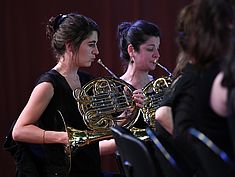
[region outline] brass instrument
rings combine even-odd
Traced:
[[[152,81],[146,85],[143,89],[143,95],[146,97],[144,107],[140,110],[142,111],[145,122],[151,127],[154,128],[155,126],[155,113],[156,109],[160,107],[160,104],[163,99],[164,94],[166,90],[171,85],[172,81],[172,76],[171,72],[169,72],[167,68],[163,66],[156,60],[155,59],[155,63],[161,68],[168,73],[168,76],[161,77],[157,79]]]
[[[64,145],[64,151],[69,164],[67,172],[68,175],[71,169],[71,146],[69,145]],[[57,110],[57,112],[59,115],[59,117],[62,121],[64,128],[64,129],[68,134],[68,130],[66,125],[65,120],[60,110]]]
[[[120,125],[124,127],[128,128],[132,127],[137,120],[140,112],[132,98],[133,87],[129,84],[122,80],[117,77],[112,73],[112,77],[102,77],[94,79],[87,83],[80,89],[76,89],[73,91],[73,95],[77,102],[79,110],[83,118],[83,120],[89,130],[78,130],[72,127],[66,126],[66,130],[68,134],[69,138],[69,144],[71,148],[76,147],[81,147],[88,144],[102,140],[112,138],[112,134],[110,130],[110,127],[116,124]],[[98,60],[101,65],[102,62]]]
[[[98,59],[97,62],[107,70],[113,77],[118,79],[118,77],[109,69],[104,65],[101,59]]]
[[[160,107],[160,104],[163,99],[164,94],[166,90],[171,84],[172,80],[171,77],[165,76],[166,77],[161,77],[157,79],[152,81],[143,88],[143,93],[145,96],[146,97],[144,107],[140,110],[142,111],[145,122],[147,122],[148,125],[153,128],[155,125],[155,113],[156,109]]]
[[[137,120],[138,110],[132,98],[132,93],[133,89],[130,85],[119,79],[111,77],[101,77],[103,78],[98,78],[91,81],[84,85],[77,95],[76,91],[74,92],[74,96],[76,99],[78,104],[78,108],[80,112],[83,117],[84,122],[90,130],[105,130],[109,129],[113,125],[119,123],[123,126],[128,128],[134,124]]]
[[[140,112],[132,98],[132,93],[134,89],[131,85],[120,79],[116,76],[104,65],[100,59],[97,62],[103,66],[113,77],[102,77],[92,80],[86,84],[80,89],[79,88],[74,90],[73,95],[77,102],[79,110],[88,129],[89,130],[78,130],[72,127],[66,127],[66,131],[68,132],[70,148],[79,147],[95,142],[106,139],[112,138],[112,134],[110,128],[112,125],[118,124],[129,129],[139,138],[143,140],[148,139],[145,132],[145,129],[140,129],[133,127],[133,126],[138,119]],[[171,82],[170,77],[157,78],[158,79],[151,82],[143,89],[143,93],[146,97],[146,103],[141,110],[143,113],[145,121],[152,127],[155,118],[154,114],[162,98],[164,92]]]
[[[165,67],[155,60],[156,65],[157,65],[161,68],[168,73],[168,76],[161,77],[157,79],[152,81],[148,84],[142,89],[144,97],[145,96],[146,97],[144,106],[141,110],[141,111],[143,114],[144,120],[150,127],[154,127],[155,125],[155,112],[158,107],[159,107],[161,102],[163,98],[163,96],[167,88],[171,85],[172,81],[171,76],[172,78],[172,75],[170,71]],[[111,71],[102,63],[101,59],[100,58],[97,62],[103,66],[113,77],[117,78],[117,76]],[[136,133],[134,132],[140,131],[140,129],[132,129],[132,132]]]
[[[64,128],[64,129],[68,134],[69,140],[68,145],[66,145],[64,146],[64,150],[66,157],[68,161],[68,168],[67,173],[68,175],[71,169],[71,163],[72,149],[84,146],[93,142],[96,142],[100,140],[113,138],[112,137],[112,135],[110,131],[103,131],[85,130],[78,130],[74,128],[67,126],[64,118],[60,110],[57,110],[57,113],[59,113],[59,117],[62,121]]]

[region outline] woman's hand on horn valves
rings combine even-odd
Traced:
[[[132,98],[133,98],[135,102],[137,107],[142,108],[144,106],[144,102],[145,96],[144,97],[143,93],[141,89],[136,89],[138,90],[133,91],[133,94]]]

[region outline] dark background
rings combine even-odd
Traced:
[[[100,53],[98,57],[101,58],[104,64],[117,75],[120,76],[123,72],[119,58],[116,36],[117,25],[124,21],[133,21],[137,19],[144,19],[155,23],[160,27],[162,35],[160,49],[160,63],[167,67],[171,71],[174,69],[177,53],[177,49],[175,41],[176,34],[175,30],[176,18],[180,10],[192,0],[96,0],[23,0],[19,1],[15,0],[1,0],[0,11],[0,34],[1,36],[0,49],[0,117],[1,121],[0,126],[0,177],[10,177],[14,176],[15,168],[14,162],[9,153],[4,151],[2,147],[6,135],[13,120],[17,118],[27,101],[34,86],[35,81],[40,74],[52,68],[56,61],[52,56],[50,46],[45,34],[45,25],[50,17],[62,13],[77,12],[92,18],[99,24],[101,31],[101,35],[99,39],[98,45]],[[109,75],[106,70],[98,64],[94,62],[92,67],[87,70],[96,76],[102,76]],[[116,168],[109,162],[111,158],[103,157],[103,169]],[[157,77],[166,74],[160,67],[151,73]]]

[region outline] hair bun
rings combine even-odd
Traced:
[[[132,24],[131,22],[125,22],[121,23],[118,27],[118,31],[119,37],[126,36],[128,32],[128,31],[130,28]]]

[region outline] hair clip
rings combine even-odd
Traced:
[[[53,27],[55,32],[56,30],[57,32],[58,27],[59,29],[60,24],[64,23],[62,22],[69,16],[67,14],[63,15],[64,14],[59,14],[55,19],[55,23]]]

